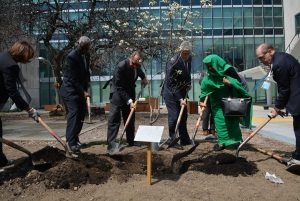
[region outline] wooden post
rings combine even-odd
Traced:
[[[150,186],[152,182],[151,183],[151,178],[152,176],[151,177],[152,172],[151,174],[152,164],[152,151],[151,144],[149,141],[148,145],[147,154],[147,181]]]

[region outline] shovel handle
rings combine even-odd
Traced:
[[[237,149],[236,153],[236,157],[238,157],[239,151],[244,144],[245,144],[250,140],[264,127],[272,118],[273,117],[268,116],[268,119],[256,129],[245,139],[247,140],[245,140],[241,143]]]
[[[33,155],[31,153],[31,152],[23,147],[22,147],[15,143],[11,141],[7,140],[3,138],[0,138],[0,142],[5,144],[9,146],[25,153],[29,156]]]
[[[91,103],[89,95],[86,99],[87,105],[88,114],[90,115],[91,111]]]
[[[287,160],[286,160],[282,157],[273,153],[274,152],[269,152],[260,148],[255,148],[256,150],[264,154],[268,155],[282,163],[287,163]]]
[[[68,151],[66,144],[57,134],[57,133],[50,128],[41,118],[42,117],[38,117],[39,123],[48,130],[49,133],[58,141],[59,141],[66,151]]]
[[[177,132],[179,125],[181,121],[182,115],[185,107],[184,103],[183,105],[181,105],[180,113],[179,114],[176,125],[175,130],[175,134]],[[187,100],[186,98],[185,100]]]

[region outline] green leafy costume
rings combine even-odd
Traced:
[[[242,135],[241,130],[239,124],[241,123],[246,126],[248,126],[251,124],[252,114],[251,110],[247,116],[242,118],[240,117],[226,117],[224,116],[221,104],[221,99],[224,97],[251,97],[238,80],[227,75],[225,75],[226,70],[227,70],[233,66],[227,64],[220,56],[213,54],[205,57],[203,61],[206,64],[210,64],[215,71],[208,70],[208,74],[204,77],[201,83],[201,91],[200,100],[203,101],[206,96],[209,96],[210,101],[211,105],[212,114],[214,118],[217,133],[218,137],[218,143],[227,146],[241,143],[242,139]],[[223,82],[224,77],[230,80],[231,86],[226,86]]]

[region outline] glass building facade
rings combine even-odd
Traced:
[[[212,0],[212,6],[201,6],[199,0],[177,0],[176,2],[185,8],[190,9],[194,12],[199,12],[200,16],[193,19],[193,23],[203,28],[200,32],[192,31],[189,37],[193,40],[193,52],[192,75],[193,82],[192,89],[189,94],[190,100],[197,100],[200,93],[200,87],[199,83],[201,76],[206,70],[203,65],[202,61],[205,56],[213,53],[221,56],[229,63],[236,67],[240,71],[256,67],[259,63],[255,55],[255,47],[264,42],[272,44],[278,51],[284,51],[284,33],[283,8],[281,0]],[[143,63],[146,68],[146,73],[150,82],[150,86],[144,90],[143,95],[147,96],[151,95],[157,97],[160,95],[160,88],[163,78],[166,64],[158,60],[148,60]],[[93,104],[100,104],[109,102],[109,88],[102,89],[107,80],[111,78],[113,70],[113,68],[97,74],[92,75],[91,91]],[[41,106],[50,102],[54,102],[54,90],[51,92],[52,85],[47,77],[50,73],[47,67],[43,66],[40,69],[41,91]],[[158,17],[161,17],[166,7],[162,1],[158,0],[155,6],[149,8],[149,0],[142,0],[140,4],[140,10],[147,10]],[[257,90],[251,92],[255,102],[264,102],[266,97],[263,89],[258,88]],[[247,79],[250,90],[255,86],[255,80]],[[177,23],[181,24],[184,19],[183,15],[182,17],[176,19]],[[136,91],[140,90],[140,86],[138,83]],[[276,90],[272,89],[274,95]]]

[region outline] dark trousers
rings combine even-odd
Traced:
[[[5,165],[7,163],[7,159],[3,152],[3,147],[1,142],[0,144],[0,166]],[[1,116],[0,118],[0,135],[1,139],[3,135],[2,123]]]
[[[168,122],[169,132],[169,136],[171,139],[175,139],[176,138],[176,134],[175,132],[177,120],[179,116],[180,110],[181,109],[180,102],[173,99],[165,98],[165,101],[168,112]],[[178,127],[179,137],[180,135],[181,144],[187,144],[190,142],[190,138],[187,131],[187,119],[188,115],[187,113],[187,109],[185,106],[185,108],[182,115],[181,120]]]
[[[109,113],[108,124],[107,137],[108,149],[110,149],[112,144],[113,143],[114,143],[118,135],[119,128],[121,124],[121,113],[122,115],[124,125],[129,115],[130,111],[130,105],[116,106],[118,105],[111,104],[111,108]],[[127,142],[130,146],[134,144],[135,118],[135,114],[134,112],[129,123],[126,129],[126,136]]]
[[[81,131],[83,124],[84,119],[87,109],[86,103],[84,98],[82,97],[75,96],[71,96],[69,97],[62,97],[64,104],[67,109],[68,113],[67,114],[67,119],[66,138],[69,145],[69,146],[73,146],[76,145],[79,140],[78,136]]]
[[[214,132],[215,128],[214,121],[211,111],[211,107],[208,99],[207,104],[207,105],[203,112],[202,117],[203,121],[202,122],[202,129],[205,130],[213,130]]]
[[[300,115],[296,116],[293,116],[293,124],[294,132],[296,140],[296,149],[295,154],[297,158],[297,160],[300,160]]]

